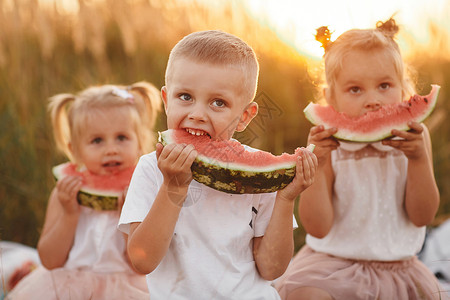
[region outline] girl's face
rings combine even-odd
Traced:
[[[245,90],[245,77],[241,70],[237,67],[198,62],[193,60],[181,58],[175,62],[169,83],[161,90],[167,116],[168,129],[183,129],[194,135],[209,135],[212,139],[227,140],[231,138],[235,130],[242,131],[257,112],[257,104],[253,102],[249,104],[248,94]]]
[[[133,121],[130,115],[120,107],[112,107],[105,109],[92,111],[92,115],[88,118],[83,127],[76,145],[70,146],[76,158],[91,172],[98,175],[111,175],[133,166],[136,164],[141,152]]]
[[[385,50],[375,50],[371,51],[357,50],[352,50],[344,59],[336,79],[334,90],[326,96],[327,102],[335,108],[337,112],[342,112],[351,117],[358,117],[370,111],[378,110],[382,106],[387,104],[398,103],[402,101],[402,85],[391,58],[387,55]]]

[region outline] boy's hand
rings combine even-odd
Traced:
[[[178,191],[183,188],[187,189],[192,179],[191,165],[197,156],[197,152],[193,145],[177,144],[171,144],[164,146],[162,144],[158,143],[156,147],[156,154],[158,162],[158,166],[164,177],[164,184],[166,184],[170,191]]]
[[[292,182],[287,186],[283,189],[279,191],[281,197],[289,201],[293,201],[296,197],[313,183],[316,172],[318,165],[318,160],[315,154],[304,148],[300,148],[301,154],[297,158],[296,170],[296,174]]]
[[[331,151],[337,149],[339,143],[332,135],[336,133],[338,129],[334,128],[324,129],[323,125],[319,125],[311,128],[308,137],[308,144],[312,144],[316,145],[315,150],[314,148],[314,153],[317,157],[319,164],[322,164],[326,159]]]
[[[408,131],[403,131],[395,129],[391,132],[394,136],[402,138],[401,140],[393,139],[387,139],[382,141],[382,144],[388,145],[401,151],[406,155],[408,159],[418,159],[426,155],[426,147],[423,135],[424,128],[423,128],[422,124],[415,122],[409,122],[408,126],[412,129]]]
[[[82,185],[82,178],[75,176],[67,176],[62,179],[58,180],[56,184],[57,194],[58,199],[64,210],[68,214],[78,214],[80,211],[80,207],[77,200],[77,195]]]

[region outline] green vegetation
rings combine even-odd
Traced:
[[[250,43],[258,54],[261,66],[259,90],[256,100],[260,105],[260,114],[248,129],[237,138],[251,145],[278,154],[284,151],[292,153],[296,147],[305,145],[310,125],[303,116],[302,109],[313,99],[316,92],[304,58],[293,49],[279,40],[274,32],[250,18],[236,2],[224,2],[219,7],[207,8],[205,2],[152,0],[94,1],[80,0],[78,10],[68,12],[58,5],[40,8],[34,0],[7,1],[0,5],[0,235],[0,239],[36,246],[43,223],[48,196],[54,185],[51,167],[67,159],[55,151],[46,105],[48,97],[63,92],[76,92],[91,85],[110,83],[130,84],[142,80],[150,81],[160,88],[164,82],[164,73],[169,51],[180,38],[193,31],[208,29],[221,29],[237,35]],[[428,92],[430,82],[443,86],[436,110],[427,122],[432,134],[436,175],[441,193],[441,205],[437,220],[448,217],[450,212],[450,123],[444,122],[450,109],[447,87],[450,87],[450,64],[448,52],[441,55],[418,48],[409,61],[418,72],[419,92]],[[156,130],[165,130],[165,117],[161,113]],[[304,234],[301,228],[296,232],[297,249],[302,242]],[[434,28],[431,38],[440,38],[439,28]]]

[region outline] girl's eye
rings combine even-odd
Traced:
[[[127,136],[123,135],[120,135],[116,138],[120,141],[124,141],[127,140]]]
[[[184,101],[190,101],[192,99],[190,95],[188,94],[182,94],[179,96],[179,100],[180,99]]]
[[[355,86],[356,87],[351,87],[349,90],[350,93],[355,94],[359,93],[361,90],[360,88]]]
[[[381,85],[380,83],[380,87],[382,90],[386,90],[390,88],[390,84],[388,83],[382,83]]]
[[[92,139],[91,143],[94,144],[100,144],[102,142],[102,138],[98,137],[97,137],[93,139]]]
[[[214,100],[212,104],[213,106],[218,107],[224,107],[226,105],[224,101],[219,99],[215,100]]]

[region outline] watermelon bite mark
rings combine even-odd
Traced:
[[[77,199],[80,204],[97,210],[116,210],[119,196],[123,193],[124,190],[129,184],[135,167],[129,168],[117,174],[105,176],[95,175],[86,170],[84,171],[79,171],[77,165],[70,162],[67,162],[53,167],[52,171],[55,178],[59,180],[67,176],[79,176],[83,178],[83,184],[81,189],[77,195]]]
[[[216,140],[212,140],[206,136],[195,136],[190,134],[183,130],[176,130],[171,129],[159,133],[159,140],[164,145],[176,143],[192,144],[199,154],[191,167],[194,180],[220,191],[236,194],[251,194],[273,192],[283,188],[292,181],[295,175],[296,159],[300,154],[298,148],[294,154],[290,154],[284,153],[280,156],[276,156],[268,152],[262,151],[247,151],[242,144],[235,140],[222,141]]]
[[[411,121],[421,122],[429,116],[435,107],[440,87],[437,85],[432,85],[431,91],[427,96],[414,95],[409,100],[397,104],[385,105],[376,111],[369,112],[361,116],[354,118],[348,116],[343,113],[336,112],[332,106],[324,106],[317,104],[311,103],[304,109],[304,113],[307,119],[314,125],[323,125],[326,129],[334,127],[338,129],[337,133],[333,135],[339,139],[357,142],[375,142],[392,136],[391,131],[395,129],[406,131],[410,129],[407,124]]]

